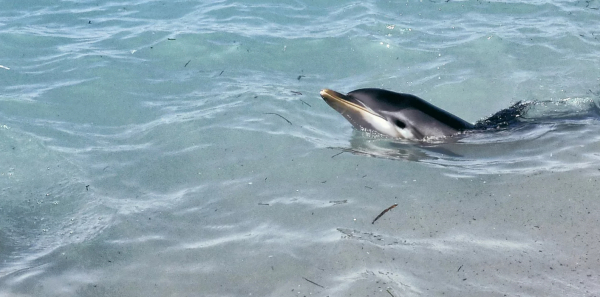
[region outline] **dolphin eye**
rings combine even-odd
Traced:
[[[406,126],[407,125],[403,122],[397,119],[395,119],[394,122],[395,125],[402,129],[404,129]]]

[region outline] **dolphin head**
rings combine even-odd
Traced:
[[[474,128],[471,124],[413,95],[400,93],[379,89],[361,89],[350,92],[346,95],[327,89],[320,91],[321,97],[334,109],[341,114],[357,129],[375,131],[387,136],[412,140],[420,140],[430,137],[443,137],[452,135],[464,130]]]

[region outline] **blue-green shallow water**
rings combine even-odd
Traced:
[[[0,296],[565,296],[596,296],[600,294],[600,199],[600,122],[594,110],[600,94],[600,1],[445,1],[295,1],[259,2],[133,1],[126,3],[95,1],[3,1],[0,20]],[[383,139],[357,132],[317,96],[322,87],[344,92],[363,87],[379,87],[417,95],[473,123],[519,100],[540,101],[526,116],[531,126],[461,136],[458,140],[429,147]],[[398,206],[372,224],[374,217],[396,202]]]

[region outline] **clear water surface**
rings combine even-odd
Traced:
[[[3,1],[0,20],[0,296],[544,296],[596,296],[600,294],[600,118],[597,111],[600,94],[600,1],[306,1],[64,1]],[[377,87],[414,94],[473,123],[520,100],[531,104],[520,127],[462,135],[452,142],[419,144],[378,137],[353,130],[348,122],[317,96],[322,87],[344,92],[364,87]],[[399,205],[372,223],[377,215],[395,203]]]

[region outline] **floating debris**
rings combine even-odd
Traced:
[[[306,105],[310,107],[312,107],[312,106],[303,100],[300,99],[301,102]]]
[[[263,113],[265,114],[269,114],[276,115],[280,117],[286,121],[291,125],[292,125],[292,121],[291,123],[289,120],[282,116],[276,113]]]
[[[347,203],[348,200],[338,200],[336,201],[329,201],[329,203],[331,203],[335,205],[339,204],[343,204]]]
[[[387,212],[396,207],[399,204],[395,204],[391,206],[380,213],[372,222],[373,225],[375,222],[376,221]]]
[[[317,284],[317,283],[310,280],[304,277],[303,278],[303,279],[313,284],[322,288],[326,288],[324,286]]]
[[[333,158],[345,152],[343,151],[341,152],[340,152],[330,157]]]

